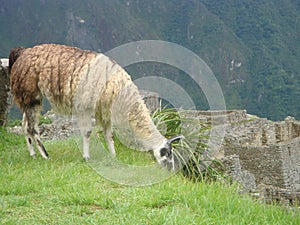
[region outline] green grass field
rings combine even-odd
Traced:
[[[230,186],[224,182],[193,182],[184,177],[179,173],[160,183],[144,187],[133,187],[119,185],[103,178],[90,167],[87,163],[82,160],[81,154],[74,140],[45,142],[45,146],[51,156],[51,160],[44,160],[39,156],[35,159],[30,158],[23,136],[12,134],[0,127],[0,224],[145,224],[250,224],[300,224],[300,211],[296,209],[288,210],[278,206],[264,205],[257,202],[249,197],[239,195],[236,186]],[[151,161],[149,154],[135,152],[131,153],[126,150],[119,156],[129,162],[136,159],[140,161]]]

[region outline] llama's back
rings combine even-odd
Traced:
[[[22,108],[39,103],[42,99],[43,96],[46,96],[51,104],[62,111],[65,111],[72,107],[72,99],[79,81],[88,69],[89,63],[98,55],[96,53],[62,45],[48,44],[39,45],[32,48],[24,49],[11,67],[11,87],[17,104]]]

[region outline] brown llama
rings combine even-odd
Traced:
[[[112,155],[116,156],[112,134],[112,124],[125,121],[145,150],[152,150],[157,161],[161,165],[165,165],[173,162],[172,141],[180,139],[182,137],[177,137],[170,139],[163,137],[154,124],[136,86],[135,86],[127,72],[112,60],[100,53],[90,51],[82,50],[78,48],[54,44],[45,44],[27,48],[12,48],[9,58],[10,82],[12,92],[16,103],[23,112],[23,120],[22,124],[30,154],[30,156],[35,156],[34,143],[43,157],[48,158],[49,156],[39,136],[38,124],[39,120],[39,116],[42,109],[42,98],[46,97],[55,111],[62,114],[75,115],[83,138],[83,158],[87,160],[90,158],[89,149],[89,138],[92,130],[91,123],[91,118],[95,117],[96,121],[103,129],[104,136]]]

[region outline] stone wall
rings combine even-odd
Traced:
[[[184,114],[189,117],[198,119],[207,124],[217,128],[227,122],[226,134],[221,147],[218,151],[214,151],[214,142],[218,142],[217,138],[211,142],[210,148],[212,152],[216,152],[215,158],[222,160],[231,176],[242,184],[246,190],[255,189],[255,186],[262,184],[293,191],[300,191],[300,122],[291,117],[287,117],[284,121],[275,122],[262,118],[247,114],[246,110],[218,110],[216,111],[190,111]]]
[[[257,185],[261,184],[270,185],[280,188],[296,191],[300,191],[300,122],[290,117],[284,120],[286,121],[275,122],[259,118],[242,121],[238,123],[231,124],[227,132],[223,146],[224,156],[238,155],[242,170],[248,171],[254,175]]]
[[[225,123],[232,123],[247,120],[247,114],[246,110],[191,110],[184,114],[189,117],[199,119],[200,121],[204,121],[209,125],[215,125],[213,126],[221,125]]]
[[[295,206],[299,208],[300,209],[299,204],[300,206],[300,192],[290,191],[291,190],[281,189],[273,186],[265,185],[259,185],[256,190],[252,192],[250,192],[251,195],[261,201],[261,202],[269,204],[274,203],[283,205],[288,206]]]
[[[155,92],[148,91],[142,90],[140,90],[140,93],[145,102],[146,105],[148,109],[152,112],[153,112],[159,108],[159,95]]]
[[[283,168],[281,156],[281,152],[273,146],[264,147],[260,146],[259,147],[251,146],[243,146],[231,144],[227,143],[225,149],[225,158],[234,155],[239,155],[239,160],[242,170],[248,171],[254,175],[255,177],[256,184],[260,184],[263,183],[268,185],[272,185],[281,187],[285,187],[285,182],[284,177],[282,172]]]
[[[277,146],[278,150],[281,152],[282,166],[282,175],[284,179],[284,185],[281,187],[291,190],[295,190],[300,191],[300,138],[298,137],[284,144],[281,144]]]
[[[9,86],[9,78],[8,71],[7,67],[3,67],[1,62],[2,60],[0,62],[0,126],[2,126],[6,124],[8,115],[8,111],[10,107],[11,103],[11,96]]]
[[[240,183],[243,187],[243,191],[245,191],[249,192],[256,189],[256,180],[254,174],[246,170],[243,170],[241,165],[239,156],[235,154],[228,156],[223,158],[222,163],[223,161],[223,164],[227,170],[229,176]]]

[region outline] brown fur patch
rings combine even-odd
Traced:
[[[63,45],[49,44],[43,44],[32,48],[12,50],[11,87],[14,98],[18,106],[23,109],[41,102],[43,96],[46,96],[53,105],[53,107],[62,110],[72,108],[72,99],[78,82],[87,68],[92,59],[96,57],[97,53]],[[21,55],[17,53],[21,51]]]
[[[15,62],[19,57],[21,55],[25,48],[21,47],[17,47],[12,49],[11,50],[9,57],[9,69],[10,71],[12,67]]]

